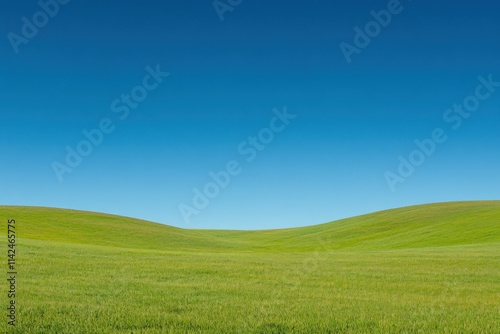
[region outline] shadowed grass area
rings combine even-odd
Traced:
[[[129,218],[79,211],[29,207],[0,207],[0,217],[5,223],[13,218],[17,220],[18,320],[17,331],[21,333],[498,333],[500,325],[500,201],[482,201],[432,204],[389,210],[310,227],[260,231],[187,230]],[[7,253],[5,237],[2,245]],[[4,293],[4,306],[8,302]]]

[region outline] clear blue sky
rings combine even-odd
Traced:
[[[500,81],[500,3],[493,1],[401,1],[400,11],[348,64],[339,46],[342,41],[354,45],[355,27],[363,29],[373,18],[370,12],[388,8],[388,1],[282,1],[244,0],[220,19],[211,1],[121,1],[72,0],[40,26],[37,35],[18,45],[16,54],[8,33],[22,36],[23,16],[32,21],[41,8],[36,1],[3,2],[0,9],[0,117],[1,125],[0,203],[10,205],[36,205],[98,211],[136,217],[187,228],[259,229],[309,225],[388,208],[439,201],[494,199],[500,198],[500,86],[454,131],[457,120],[446,122],[443,117],[447,110],[475,93],[479,76]],[[397,183],[393,192],[384,178],[387,171],[397,173],[400,155],[407,158],[416,147],[414,140],[430,138],[434,128],[442,128],[448,138],[402,183]],[[208,173],[223,170],[229,161],[238,161],[241,172],[186,224],[178,207],[182,203],[193,207],[193,188],[202,189],[211,179]],[[94,129],[107,117],[115,128],[60,182],[53,168],[53,161],[65,163],[67,146],[74,148],[85,138],[81,131]],[[144,81],[148,66],[155,70],[157,63],[168,76],[123,120],[112,110],[112,103]],[[296,116],[250,163],[237,146],[269,125],[275,109],[284,110]]]

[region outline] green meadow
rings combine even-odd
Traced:
[[[500,201],[479,201],[431,204],[384,211],[309,227],[255,231],[209,230],[182,229],[135,219],[97,213],[36,207],[0,207],[0,218],[4,225],[2,241],[5,274],[7,270],[7,219],[16,219],[17,321],[15,328],[7,325],[8,287],[6,280],[2,286],[3,315],[1,327],[15,333],[500,333]]]

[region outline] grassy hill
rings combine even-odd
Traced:
[[[460,202],[423,205],[383,211],[319,225],[298,228],[252,231],[208,230],[191,230],[172,227],[131,218],[81,211],[31,207],[0,207],[0,211],[5,216],[16,217],[24,222],[20,226],[20,233],[23,239],[27,239],[130,248],[182,251],[279,251],[309,251],[315,249],[318,237],[332,242],[324,246],[328,249],[378,250],[474,244],[500,241],[500,201],[481,201],[479,202]]]
[[[298,228],[256,231],[188,230],[124,217],[79,211],[32,207],[0,207],[1,220],[16,219],[18,246],[18,331],[25,333],[407,333],[500,333],[500,201],[479,201],[431,204],[384,211],[319,225]]]

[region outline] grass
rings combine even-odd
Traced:
[[[129,218],[78,211],[28,207],[0,207],[0,219],[15,218],[17,222],[18,314],[16,330],[20,333],[500,333],[500,200],[433,204],[390,210],[314,226],[290,229],[259,231],[187,230]],[[4,306],[8,302],[4,292]],[[5,318],[1,326],[7,327]],[[7,254],[5,240],[2,244]]]

